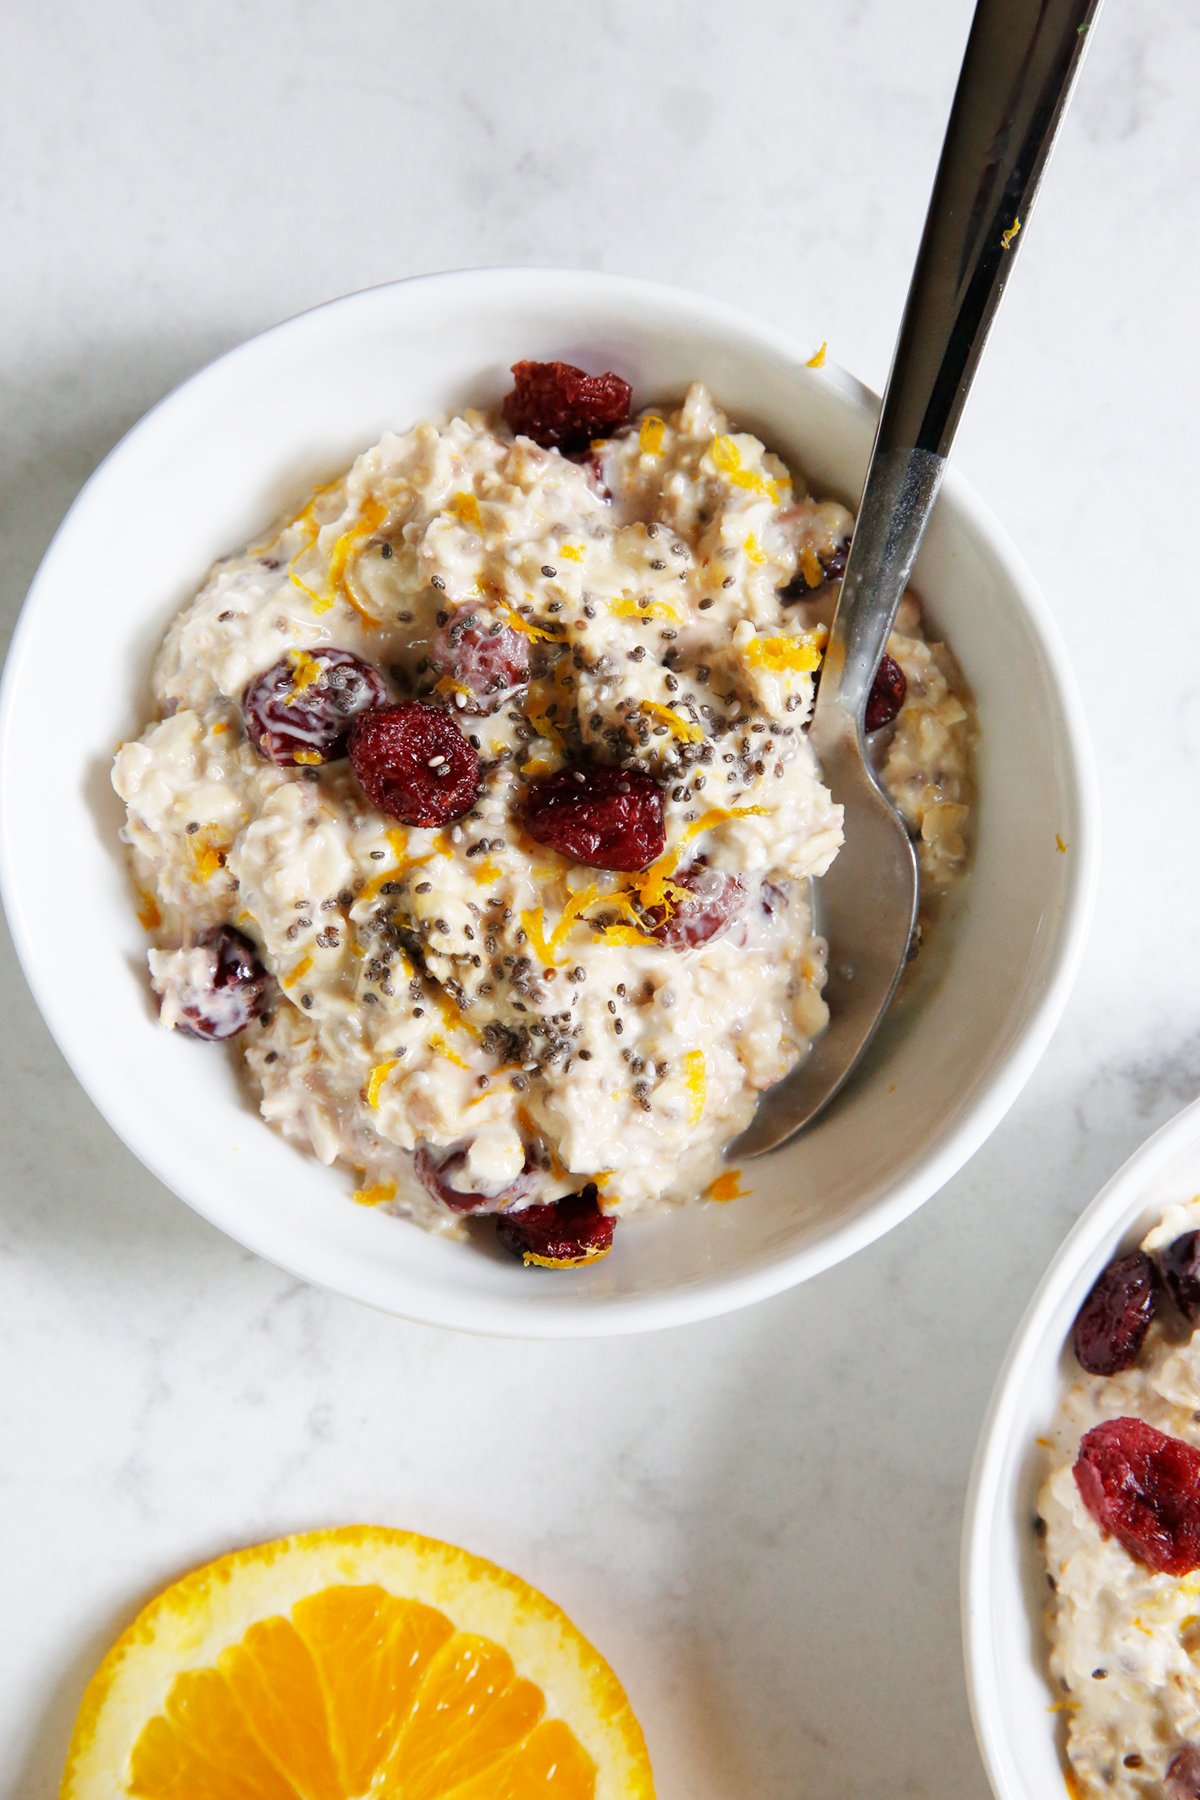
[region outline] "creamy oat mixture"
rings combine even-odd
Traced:
[[[169,630],[152,675],[159,716],[118,752],[114,771],[165,1024],[186,1024],[186,1001],[205,980],[203,936],[227,924],[244,934],[270,977],[267,1007],[238,1038],[265,1117],[298,1145],[352,1172],[356,1196],[453,1231],[460,1216],[436,1196],[449,1185],[484,1209],[542,1203],[595,1181],[605,1213],[628,1213],[702,1195],[722,1173],[722,1150],[824,1025],[825,944],[811,932],[806,884],[838,853],[842,816],[822,783],[804,733],[851,515],[836,503],[808,498],[781,461],[730,424],[699,384],[674,413],[647,413],[576,461],[474,411],[386,437],[249,550],[221,561]],[[273,763],[250,741],[242,695],[266,671],[288,658],[298,719],[333,646],[378,670],[389,704],[421,696],[449,710],[481,760],[479,796],[466,814],[439,828],[404,825],[369,802],[349,761]],[[936,896],[962,870],[973,729],[961,679],[944,647],[925,641],[918,602],[906,597],[889,649],[908,679],[899,720],[879,738],[883,774],[918,838],[925,889]],[[665,847],[645,869],[584,867],[531,838],[522,812],[532,783],[587,758],[649,773],[662,792]],[[457,614],[519,639],[529,682],[482,717],[441,655]],[[721,917],[690,930],[706,895]]]
[[[1178,1576],[1149,1569],[1114,1536],[1105,1537],[1082,1499],[1073,1472],[1083,1435],[1102,1421],[1132,1417],[1200,1448],[1200,1328],[1192,1333],[1175,1310],[1161,1304],[1134,1367],[1107,1377],[1076,1371],[1047,1436],[1039,1440],[1047,1471],[1036,1503],[1052,1592],[1047,1614],[1051,1670],[1058,1691],[1074,1793],[1080,1796],[1113,1796],[1115,1800],[1145,1800],[1149,1796],[1193,1794],[1196,1788],[1163,1783],[1172,1762],[1200,1741],[1200,1571]],[[1151,1256],[1200,1226],[1200,1198],[1170,1209],[1142,1243]]]

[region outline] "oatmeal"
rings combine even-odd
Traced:
[[[618,1216],[703,1195],[764,1089],[785,1075],[824,1026],[825,943],[812,931],[807,883],[827,869],[841,842],[841,813],[822,783],[805,731],[852,518],[839,504],[805,496],[781,460],[732,426],[699,384],[677,409],[629,417],[625,382],[526,363],[502,418],[471,411],[383,439],[248,550],[221,561],[169,630],[153,673],[158,716],[115,760],[133,872],[155,940],[149,966],[165,1024],[205,1037],[237,1036],[265,1118],[299,1146],[352,1172],[356,1197],[454,1231],[468,1214],[504,1212],[503,1240],[528,1258],[557,1265],[602,1254]],[[882,773],[918,839],[923,879],[934,894],[963,868],[972,728],[961,677],[907,596],[872,697]]]
[[[1037,1501],[1052,1596],[1047,1615],[1051,1671],[1059,1691],[1074,1794],[1190,1800],[1200,1788],[1200,1396],[1200,1203],[1198,1199],[1169,1210],[1135,1253],[1118,1258],[1100,1277],[1076,1323],[1075,1360],[1080,1363],[1044,1444],[1047,1472]]]

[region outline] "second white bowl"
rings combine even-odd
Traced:
[[[1014,1337],[982,1427],[966,1504],[962,1562],[963,1635],[972,1712],[980,1748],[998,1800],[1063,1800],[1064,1774],[1043,1626],[1047,1590],[1041,1549],[1033,1530],[1038,1479],[1036,1441],[1049,1428],[1074,1369],[1069,1343],[1075,1316],[1097,1276],[1120,1248],[1134,1249],[1167,1208],[1200,1193],[1200,1104],[1197,1100],[1157,1132],[1122,1167],[1081,1216],[1054,1257]]]

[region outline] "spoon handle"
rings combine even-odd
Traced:
[[[813,727],[814,745],[849,726],[861,735],[866,699],[933,506],[952,441],[995,313],[1023,236],[1053,140],[1083,56],[1100,0],[978,0],[900,329],[824,665]]]

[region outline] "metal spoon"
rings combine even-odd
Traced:
[[[824,663],[810,735],[831,792],[844,809],[844,844],[820,885],[819,901],[831,947],[826,990],[831,1022],[793,1072],[765,1094],[748,1129],[728,1147],[729,1158],[745,1159],[776,1147],[813,1119],[841,1089],[867,1047],[895,991],[908,956],[919,896],[917,864],[908,830],[879,782],[866,751],[863,724],[867,697],[935,501],[955,430],[1028,219],[1051,147],[1101,0],[978,0],[905,309]]]

